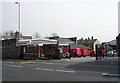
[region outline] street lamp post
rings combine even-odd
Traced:
[[[18,4],[18,29],[19,31],[18,36],[18,40],[20,40],[20,3],[19,2],[15,2],[15,4]]]
[[[17,39],[19,49],[19,53],[18,53],[21,59],[22,57],[21,53],[20,55],[20,50],[19,41],[18,40],[20,40],[20,3],[18,2],[16,2],[14,3],[18,5],[18,28],[19,32],[18,33],[18,39]]]

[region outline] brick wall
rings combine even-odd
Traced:
[[[3,40],[2,43],[2,56],[3,60],[5,58],[19,58],[19,55],[20,51],[18,47],[16,47],[16,39],[11,39],[7,40]]]

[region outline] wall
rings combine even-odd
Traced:
[[[2,40],[2,57],[3,59],[8,58],[19,58],[19,55],[20,51],[18,47],[16,47],[16,39],[10,39],[8,40]],[[4,44],[4,45],[3,46],[3,44]],[[5,44],[6,44],[6,45],[5,46]]]

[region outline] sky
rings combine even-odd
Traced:
[[[118,1],[120,0],[3,0],[1,4],[0,2],[0,12],[2,12],[0,15],[2,18],[0,21],[1,22],[2,22],[0,26],[2,27],[2,32],[13,30],[14,31],[18,31],[18,5],[14,3],[16,1],[20,2],[21,9],[20,12],[20,18],[21,16],[20,23],[21,27],[20,28],[20,32],[25,35],[32,35],[36,32],[38,32],[42,37],[49,36],[53,33],[57,33],[59,36],[64,37],[77,37],[78,39],[83,38],[85,38],[84,39],[92,36],[95,38],[96,38],[102,42],[110,41],[114,39],[115,39],[118,34]]]

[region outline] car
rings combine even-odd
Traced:
[[[107,52],[107,55],[110,56],[116,56],[117,54],[116,50],[111,50]]]
[[[113,52],[114,57],[115,56],[117,56],[117,51],[115,49]]]

